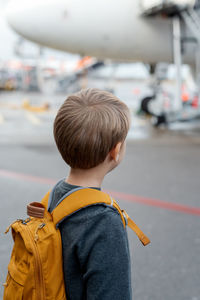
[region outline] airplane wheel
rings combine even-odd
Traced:
[[[149,97],[145,97],[141,102],[141,111],[147,114],[153,115],[152,112],[149,111],[149,107],[148,107],[150,102],[155,98],[152,96],[147,96]]]
[[[152,119],[152,124],[154,127],[158,127],[163,124],[166,125],[167,123],[166,117],[165,114],[161,114],[160,116],[154,116]]]

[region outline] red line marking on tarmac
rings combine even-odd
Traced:
[[[156,199],[139,196],[135,195],[118,192],[109,190],[107,190],[108,193],[117,198],[123,200],[131,202],[135,202],[140,204],[152,206],[157,207],[168,210],[177,211],[183,213],[189,214],[196,215],[200,216],[200,208],[174,203],[172,203]],[[0,176],[3,177],[11,178],[28,181],[29,182],[35,182],[41,184],[48,184],[53,185],[58,181],[53,179],[29,175],[10,171],[6,170],[0,169]]]
[[[42,184],[55,184],[57,181],[53,179],[41,177],[29,175],[28,174],[24,174],[11,171],[0,169],[0,176],[9,178],[20,179],[31,182],[34,182]]]
[[[106,191],[114,197],[131,202],[135,202],[146,205],[153,206],[168,210],[176,211],[188,214],[196,215],[200,216],[200,208],[196,207],[193,207],[185,205],[174,203],[164,201],[156,199],[139,196],[135,195],[127,194],[119,192],[111,191]]]

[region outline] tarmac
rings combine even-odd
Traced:
[[[145,247],[141,245],[135,234],[128,229],[132,266],[132,284],[134,300],[200,300],[200,286],[199,282],[200,274],[200,219],[200,186],[199,182],[200,168],[200,132],[192,127],[188,129],[172,128],[172,130],[161,129],[157,131],[152,130],[144,120],[134,120],[135,128],[135,139],[133,126],[127,144],[127,150],[125,158],[119,167],[106,176],[102,188],[112,194],[138,225],[151,240],[151,244]],[[0,234],[0,299],[2,299],[3,291],[2,284],[5,280],[9,258],[13,244],[11,234],[4,235],[5,228],[17,218],[26,218],[26,206],[29,202],[40,201],[44,194],[61,178],[67,176],[68,168],[62,160],[54,144],[52,133],[52,124],[55,114],[56,106],[50,111],[36,114],[21,109],[13,110],[5,106],[0,106]]]

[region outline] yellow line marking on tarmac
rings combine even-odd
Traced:
[[[35,114],[30,113],[26,113],[26,117],[32,124],[36,125],[40,125],[41,124],[41,120],[34,115]]]
[[[0,116],[0,124],[3,124],[5,120],[4,119],[3,115],[1,113]]]

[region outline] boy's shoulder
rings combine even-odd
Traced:
[[[128,244],[127,234],[126,229],[123,225],[120,215],[116,209],[112,207],[101,204],[86,207],[82,209],[63,220],[59,227],[61,233],[63,244],[67,246],[69,239],[73,245],[77,245],[79,249],[87,242],[87,250],[91,249],[92,245],[98,241],[99,248],[100,249],[107,246],[112,248],[117,244],[112,241],[118,239],[119,243],[123,243]],[[105,244],[99,243],[100,238]]]
[[[123,228],[124,228],[119,212],[113,207],[109,206],[105,204],[94,204],[96,205],[91,205],[81,209],[78,211],[67,217],[66,220],[68,220],[72,223],[78,223],[82,224],[83,227],[85,223],[93,222],[99,222],[103,223],[109,222],[110,224],[117,223],[121,224]]]

